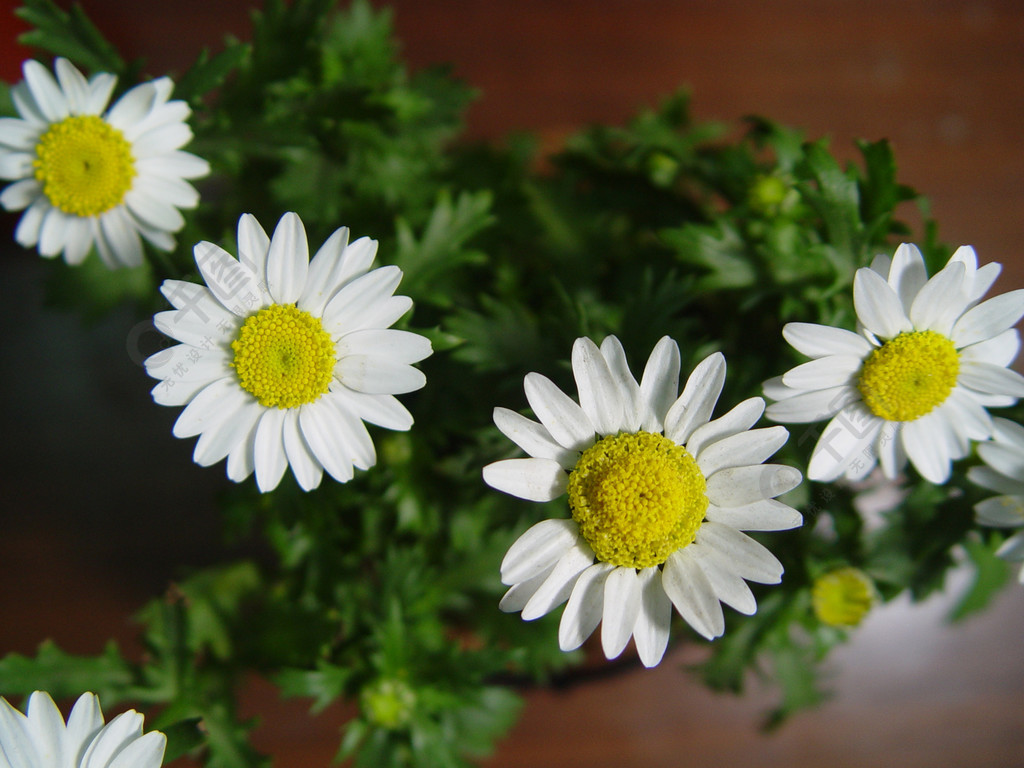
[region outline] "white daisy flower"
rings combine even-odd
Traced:
[[[977,485],[1000,494],[974,505],[978,523],[988,526],[1013,528],[1021,526],[1022,530],[1009,537],[996,552],[998,556],[1007,560],[1022,563],[1018,579],[1024,585],[1024,426],[1003,418],[993,418],[993,440],[977,445],[978,453],[986,465],[973,467],[968,472],[968,478]]]
[[[18,768],[158,768],[162,763],[167,739],[160,731],[151,731],[143,736],[143,715],[132,710],[122,713],[105,725],[98,698],[92,693],[83,694],[74,705],[66,723],[48,693],[38,691],[30,695],[25,715],[0,697],[0,765]]]
[[[414,419],[393,395],[415,391],[425,384],[425,376],[411,365],[431,355],[430,341],[420,335],[388,328],[412,307],[411,298],[393,295],[403,275],[399,267],[387,266],[371,270],[378,243],[363,237],[348,245],[348,229],[337,229],[310,261],[305,229],[296,213],[284,214],[270,239],[253,216],[245,214],[238,221],[238,259],[212,243],[202,242],[195,247],[195,260],[207,287],[177,280],[165,280],[161,290],[175,308],[155,315],[157,329],[181,342],[146,359],[147,373],[162,382],[152,390],[155,401],[164,405],[187,405],[172,430],[179,439],[199,435],[193,459],[205,467],[227,457],[227,476],[238,483],[254,472],[261,492],[275,489],[288,465],[304,491],[318,487],[324,470],[341,483],[353,478],[354,468],[367,469],[376,463],[376,454],[364,421],[395,430],[409,430]]]
[[[749,430],[765,409],[762,398],[750,398],[716,420],[709,420],[724,383],[726,366],[724,356],[716,352],[698,365],[677,398],[680,358],[677,343],[665,336],[652,351],[639,385],[630,372],[621,343],[611,335],[598,347],[586,337],[575,341],[571,361],[579,395],[579,405],[539,373],[525,376],[525,393],[539,423],[502,407],[493,412],[497,427],[532,458],[500,460],[483,468],[484,480],[492,487],[524,499],[544,502],[567,492],[572,519],[549,519],[532,526],[511,546],[501,565],[502,582],[511,586],[499,606],[532,621],[568,601],[560,621],[559,644],[564,651],[575,649],[602,623],[601,641],[607,658],[618,657],[633,636],[641,661],[649,667],[659,664],[667,646],[673,606],[696,631],[710,640],[724,633],[722,601],[748,616],[757,610],[754,597],[744,580],[770,584],[780,582],[784,567],[766,548],[740,531],[790,529],[803,523],[799,512],[773,499],[799,485],[801,474],[789,466],[761,464],[785,443],[789,433],[783,427]]]
[[[979,268],[973,248],[960,247],[942,270],[929,280],[921,253],[912,245],[902,244],[891,261],[880,255],[870,267],[857,270],[854,282],[854,303],[859,325],[858,332],[809,323],[788,323],[782,334],[796,350],[813,359],[764,384],[766,397],[778,401],[768,406],[767,417],[785,423],[829,420],[812,453],[807,473],[811,480],[863,479],[879,461],[886,477],[895,478],[908,460],[929,481],[940,485],[949,478],[952,461],[966,456],[971,440],[984,440],[991,435],[992,423],[987,407],[1011,405],[1024,394],[1024,377],[1008,368],[1018,352],[1021,338],[1013,327],[1024,314],[1024,290],[1016,290],[979,303],[1001,270],[995,262]]]
[[[140,265],[144,259],[140,236],[162,251],[170,251],[176,246],[172,234],[185,224],[179,209],[196,207],[199,193],[184,179],[194,179],[209,174],[208,162],[180,149],[193,137],[186,121],[191,112],[185,101],[168,101],[174,84],[167,77],[133,87],[107,110],[117,77],[103,72],[88,80],[65,58],[56,59],[56,80],[42,64],[31,59],[23,64],[24,80],[10,91],[20,118],[0,118],[0,179],[14,181],[0,193],[0,206],[9,211],[25,210],[14,233],[18,243],[27,248],[36,247],[42,256],[52,258],[62,253],[67,264],[80,264],[94,245],[109,268]]]

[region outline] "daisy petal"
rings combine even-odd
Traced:
[[[640,386],[642,402],[646,405],[643,426],[647,431],[658,432],[663,430],[665,417],[677,397],[679,382],[680,356],[678,344],[666,335],[656,344],[649,357],[643,373]]]
[[[510,548],[503,559],[500,569],[502,583],[509,585],[529,580],[550,568],[573,546],[579,537],[577,524],[569,519],[548,519],[535,524],[520,536]]]
[[[807,470],[808,479],[829,483],[845,473],[858,461],[868,465],[874,462],[874,458],[860,456],[877,438],[885,422],[870,412],[859,400],[843,408],[826,426],[813,451]]]
[[[964,292],[965,273],[963,264],[958,261],[949,264],[926,283],[919,292],[911,308],[910,318],[916,330],[931,330],[948,336],[953,325],[966,307]]]
[[[605,435],[616,433],[621,429],[623,420],[621,396],[617,385],[599,348],[589,338],[578,338],[572,347],[572,367],[579,394],[580,405],[598,434]]]
[[[911,244],[904,243],[899,246],[894,255],[888,274],[888,282],[899,298],[905,312],[909,313],[915,298],[928,280],[927,272],[922,254],[918,248]]]
[[[281,481],[288,464],[283,441],[283,425],[286,415],[286,410],[275,408],[267,408],[261,417],[256,429],[254,447],[254,460],[256,479],[259,490],[264,493],[274,490]]]
[[[265,291],[267,254],[270,246],[270,239],[256,218],[250,214],[243,214],[239,219],[237,231],[238,260],[256,279],[257,284]]]
[[[554,569],[554,563],[552,565],[537,575],[525,581],[512,585],[506,592],[499,602],[499,609],[505,613],[519,612],[523,609]]]
[[[574,466],[576,459],[575,455],[554,441],[543,426],[510,409],[496,407],[493,413],[493,421],[501,432],[531,457],[554,460],[565,469],[570,469]]]
[[[614,336],[607,336],[599,348],[618,386],[623,409],[623,431],[636,432],[641,429],[645,409],[645,405],[640,386],[629,369],[624,349],[618,339]],[[653,431],[661,431],[660,427]]]
[[[726,507],[710,504],[706,512],[706,519],[744,531],[772,531],[793,529],[800,526],[803,521],[800,512],[774,499],[763,499],[738,506]]]
[[[566,492],[568,481],[567,473],[558,462],[548,459],[529,458],[525,459],[507,459],[487,465],[483,470],[483,479],[492,488],[526,500],[542,502],[552,500]]]
[[[985,363],[971,362],[962,364],[957,380],[959,384],[979,392],[998,395],[1007,395],[1018,398],[1024,396],[1024,376],[1011,369]]]
[[[750,428],[760,418],[764,411],[765,404],[763,398],[755,397],[743,401],[724,415],[697,428],[690,436],[686,444],[687,450],[695,456],[702,452],[706,446],[731,435],[737,434]]]
[[[784,465],[766,464],[762,465],[727,468],[719,471],[707,478],[706,493],[711,503],[723,507],[731,507],[744,505],[783,494],[796,487],[802,481],[801,473],[794,468]]]
[[[675,552],[666,560],[662,574],[662,585],[665,592],[678,612],[691,627],[708,640],[712,640],[724,633],[724,618],[720,604],[707,577],[693,557],[685,548]]]
[[[708,422],[724,385],[726,370],[725,357],[720,353],[714,353],[696,366],[687,381],[682,393],[669,409],[665,418],[665,436],[679,445],[685,445],[690,436],[696,428]]]
[[[732,570],[730,562],[721,553],[710,547],[694,544],[687,549],[706,576],[717,599],[745,615],[753,615],[756,611],[756,601],[746,582]]]
[[[610,563],[597,562],[585,569],[576,581],[560,620],[559,629],[559,648],[564,651],[571,651],[581,646],[592,633],[602,619],[604,600],[605,581],[614,568]]]
[[[357,391],[370,394],[403,394],[421,389],[427,383],[423,372],[406,364],[368,355],[349,355],[339,359],[334,373],[345,386]]]
[[[782,333],[787,342],[795,349],[808,357],[815,358],[830,356],[854,356],[862,358],[871,352],[873,346],[863,336],[848,330],[815,324],[793,322],[784,326]]]
[[[977,305],[962,315],[952,328],[951,339],[958,348],[963,347],[990,339],[1011,328],[1024,316],[1024,289],[1019,289],[992,298]]]
[[[854,284],[854,302],[857,315],[860,321],[867,329],[880,338],[891,339],[900,333],[913,330],[913,326],[904,311],[898,296],[883,278],[871,269],[861,268],[855,273]]]
[[[901,430],[901,436],[904,448],[910,461],[918,472],[928,481],[938,485],[944,484],[948,480],[951,470],[951,458],[945,446],[945,435],[937,432],[934,419],[921,418],[914,421],[904,423]]]
[[[640,612],[641,604],[641,592],[640,583],[635,569],[631,567],[617,567],[607,576],[605,583],[601,639],[604,652],[608,659],[613,659],[620,655],[628,643]]]
[[[568,599],[577,578],[582,571],[593,563],[594,554],[588,545],[582,540],[577,540],[560,559],[548,577],[526,604],[521,613],[522,620],[530,621],[545,615]]]
[[[790,433],[783,427],[777,426],[743,432],[726,437],[706,447],[696,455],[697,463],[705,477],[709,477],[723,469],[759,464],[774,455],[788,439]]]
[[[1024,525],[1024,497],[1003,495],[989,498],[975,505],[974,509],[977,514],[977,520],[979,524],[992,527],[1015,527]]]
[[[670,631],[672,611],[672,604],[665,592],[662,584],[661,571],[657,566],[641,570],[638,574],[641,586],[641,608],[634,630],[634,639],[638,654],[645,667],[650,668],[660,663],[667,647]]]
[[[818,390],[849,385],[860,369],[863,361],[861,357],[833,355],[819,358],[797,366],[783,375],[783,383],[787,386],[797,389],[810,390]]]
[[[196,245],[194,249],[195,260],[204,281],[210,290],[223,307],[239,317],[245,317],[250,313],[249,296],[256,302],[263,292],[254,274],[228,253],[212,243],[204,241]]]
[[[271,239],[267,257],[267,286],[271,295],[276,303],[283,304],[295,303],[302,294],[306,281],[309,262],[308,244],[305,230],[297,214],[289,212],[280,219]]]
[[[810,423],[830,418],[851,403],[860,399],[860,393],[852,386],[838,386],[801,394],[770,404],[765,414],[770,420],[788,423]]]
[[[695,543],[713,548],[722,559],[728,562],[731,570],[743,579],[765,584],[780,583],[784,568],[774,555],[755,540],[729,526],[707,520],[698,531]]]
[[[552,437],[565,449],[577,451],[584,450],[594,443],[595,430],[584,410],[546,377],[537,373],[529,373],[524,380],[524,387],[527,399],[535,414]]]

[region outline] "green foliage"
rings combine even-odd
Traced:
[[[524,410],[523,376],[536,370],[572,392],[568,353],[577,336],[619,335],[636,372],[657,340],[667,334],[680,342],[684,372],[716,349],[730,361],[723,405],[761,393],[763,383],[799,361],[779,332],[788,320],[854,327],[853,273],[910,231],[899,218],[900,206],[915,202],[925,215],[921,247],[933,268],[948,256],[920,197],[898,181],[892,150],[885,141],[859,143],[860,161],[842,167],[825,143],[765,119],[751,118],[736,128],[693,122],[686,93],[678,93],[624,125],[583,129],[538,173],[535,141],[517,136],[496,147],[455,142],[473,92],[440,68],[409,74],[399,59],[389,14],[362,0],[336,12],[333,0],[270,0],[253,16],[250,42],[227,39],[219,52],[203,51],[175,89],[193,108],[194,150],[214,169],[174,251],[137,270],[106,271],[94,256],[80,268],[53,266],[50,297],[91,317],[122,303],[163,310],[156,288],[165,277],[195,277],[191,245],[205,239],[231,249],[239,214],[252,212],[269,229],[286,210],[299,212],[314,248],[340,225],[379,241],[379,262],[398,265],[417,309],[400,323],[430,337],[436,354],[421,364],[429,386],[403,399],[416,419],[408,434],[371,429],[379,462],[344,486],[330,481],[306,494],[288,476],[273,493],[260,496],[250,482],[231,489],[222,502],[228,535],[261,541],[260,557],[194,572],[139,611],[144,656],[131,663],[113,645],[96,657],[75,657],[45,643],[33,659],[11,654],[0,661],[0,689],[13,695],[43,688],[63,697],[93,689],[108,707],[120,702],[155,708],[152,726],[167,732],[169,757],[193,752],[213,767],[244,768],[269,764],[250,744],[251,722],[239,721],[236,697],[252,673],[272,681],[285,696],[307,699],[315,712],[345,700],[359,709],[345,726],[338,757],[364,766],[462,766],[487,753],[514,721],[522,702],[504,683],[547,682],[554,673],[571,680],[580,655],[558,651],[556,615],[529,624],[499,611],[498,565],[514,538],[539,519],[565,516],[564,500],[528,505],[484,487],[480,467],[516,452],[491,422],[495,405]],[[947,486],[937,488],[911,475],[899,502],[869,522],[862,509],[867,487],[806,482],[785,501],[805,513],[804,528],[771,536],[771,547],[786,567],[783,584],[755,588],[759,610],[750,617],[727,611],[727,629],[697,672],[710,687],[740,693],[752,673],[776,682],[780,695],[769,726],[824,698],[817,665],[848,633],[821,624],[810,606],[814,576],[850,564],[873,578],[882,601],[907,592],[920,599],[942,586],[962,547],[977,576],[953,617],[982,609],[1005,579],[1007,569],[992,555],[1000,534],[976,529],[971,508],[979,498],[960,468]],[[66,13],[48,0],[29,0],[19,13],[34,27],[25,40],[91,71],[115,71],[129,86],[135,75],[77,7]],[[777,461],[804,467],[822,425],[799,425]],[[681,642],[700,642],[696,635],[675,631]]]

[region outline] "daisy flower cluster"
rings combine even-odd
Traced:
[[[993,440],[978,445],[977,451],[984,465],[972,467],[968,471],[968,478],[979,486],[1000,494],[976,504],[975,509],[978,522],[982,525],[1001,528],[1024,528],[1024,426],[1003,418],[993,418]],[[1019,573],[1019,581],[1024,585],[1024,530],[1020,530],[1008,537],[996,552],[999,557],[1022,564]]]
[[[723,602],[743,614],[754,614],[757,602],[746,582],[779,583],[784,567],[767,549],[742,531],[777,531],[801,526],[801,514],[775,498],[799,485],[802,474],[788,465],[762,464],[786,442],[789,432],[780,426],[751,430],[763,413],[764,400],[750,397],[716,419],[711,417],[725,381],[726,363],[722,354],[712,354],[693,370],[679,394],[680,353],[676,342],[665,336],[653,349],[639,384],[630,372],[623,346],[611,335],[599,346],[583,337],[573,345],[572,366],[580,400],[576,402],[540,373],[525,377],[526,397],[539,422],[502,407],[494,410],[495,425],[530,457],[505,459],[484,467],[483,479],[494,488],[526,500],[544,502],[567,494],[571,517],[545,520],[529,528],[510,548],[501,565],[501,579],[510,588],[499,605],[504,611],[520,612],[524,621],[539,618],[566,602],[559,626],[559,645],[564,651],[578,648],[601,623],[601,643],[607,658],[618,657],[632,637],[641,660],[648,668],[659,663],[667,647],[673,608],[701,635],[711,640],[724,632]]]
[[[858,324],[856,331],[808,323],[788,323],[782,331],[787,342],[811,360],[766,383],[767,417],[782,423],[806,423],[829,419],[811,454],[806,476],[813,481],[829,482],[844,477],[850,480],[862,479],[879,463],[887,478],[895,478],[908,460],[922,477],[936,485],[947,482],[953,461],[966,457],[972,442],[991,438],[994,427],[987,408],[1011,405],[1024,395],[1024,377],[1008,367],[1020,348],[1019,334],[1013,327],[1024,315],[1024,290],[1017,290],[981,301],[1001,270],[994,262],[979,268],[973,248],[960,247],[942,270],[929,279],[920,250],[904,243],[891,258],[881,256],[855,273],[853,298]]]
[[[14,233],[18,243],[50,259],[62,254],[67,264],[80,264],[94,246],[108,268],[139,266],[143,263],[143,239],[159,250],[170,251],[176,246],[173,234],[185,225],[180,209],[195,208],[200,197],[189,181],[209,174],[208,162],[181,149],[193,136],[186,121],[191,111],[184,101],[170,100],[173,84],[167,77],[133,87],[108,108],[118,78],[105,72],[88,79],[66,58],[56,59],[55,76],[40,63],[31,59],[23,64],[24,80],[10,91],[19,118],[0,118],[0,179],[13,181],[0,194],[0,206],[9,211],[25,210]]]
[[[166,743],[166,736],[158,730],[143,734],[143,715],[133,710],[126,711],[105,724],[98,697],[91,693],[81,695],[72,708],[66,723],[49,694],[37,690],[29,697],[24,715],[4,698],[0,698],[0,760],[4,766],[23,768],[157,768],[162,764]]]

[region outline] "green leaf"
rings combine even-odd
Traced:
[[[812,183],[802,185],[803,197],[820,215],[824,223],[828,241],[841,252],[849,256],[848,263],[852,266],[861,230],[859,190],[855,179],[841,169],[838,163],[828,150],[824,141],[808,144],[801,170]]]
[[[203,49],[194,64],[179,79],[175,87],[175,96],[196,105],[205,96],[222,85],[226,78],[244,62],[251,52],[251,46],[233,39],[228,39],[224,50],[211,57],[208,49]]]
[[[1011,565],[994,554],[1002,542],[1001,536],[995,534],[988,545],[979,538],[969,538],[963,543],[963,547],[969,557],[969,561],[974,570],[974,577],[970,586],[950,612],[949,620],[954,622],[961,621],[985,609],[1008,581],[1011,573]]]
[[[61,650],[51,641],[45,641],[40,646],[35,658],[10,653],[0,660],[0,690],[6,695],[27,695],[36,690],[46,690],[53,698],[74,698],[87,691],[95,692],[106,705],[125,698],[135,682],[135,674],[132,668],[122,657],[116,645],[112,642],[107,645],[102,654],[92,657],[71,655]]]
[[[88,18],[80,5],[76,4],[67,13],[50,0],[25,0],[24,5],[14,13],[34,28],[19,37],[19,42],[25,45],[42,49],[67,58],[88,72],[106,72],[121,76],[126,75],[128,68],[114,46],[108,42]]]
[[[201,726],[202,719],[198,716],[178,721],[168,726],[162,726],[158,729],[166,736],[167,740],[164,757],[164,764],[170,763],[176,759],[196,749],[205,743],[205,735]]]
[[[314,699],[311,710],[313,713],[321,711],[345,693],[346,686],[354,670],[333,665],[324,660],[318,660],[315,670],[301,669],[286,669],[276,676],[276,680],[284,696],[304,697]]]

